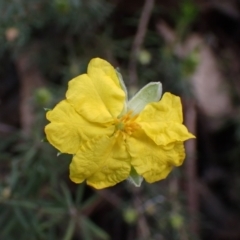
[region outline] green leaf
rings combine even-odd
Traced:
[[[66,204],[68,207],[69,208],[71,208],[73,206],[73,202],[71,194],[69,189],[65,183],[63,181],[60,185],[61,189],[62,189]]]
[[[105,240],[106,240],[110,239],[109,235],[102,229],[97,225],[94,223],[88,218],[85,218],[81,219],[85,221],[83,221],[86,228],[90,230],[89,232],[93,233],[90,235],[94,235],[100,239]]]
[[[23,228],[24,229],[26,230],[29,229],[30,226],[29,225],[27,221],[25,213],[24,215],[23,212],[19,207],[14,207],[13,210],[15,214],[15,216],[18,220],[19,223]]]
[[[79,185],[78,186],[78,187],[76,191],[75,205],[76,204],[77,205],[81,203],[83,197],[85,186],[85,184],[81,184]]]
[[[162,95],[162,84],[159,82],[151,82],[138,91],[134,97],[128,102],[128,107],[127,105],[128,111],[132,110],[133,112],[133,114],[137,114],[141,112],[147,104],[152,103],[150,102],[155,102],[159,101]]]
[[[75,225],[76,227],[75,222],[73,219],[71,219],[67,228],[66,232],[65,233],[65,237],[64,235],[63,240],[70,240],[74,237],[73,236],[75,229]]]
[[[80,205],[82,206],[80,206],[82,211],[83,211],[92,206],[96,204],[95,203],[99,200],[99,196],[95,194],[96,195],[94,195],[90,197],[84,202]]]

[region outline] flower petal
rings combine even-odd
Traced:
[[[182,108],[180,98],[169,93],[165,93],[160,101],[156,103],[152,103],[147,105],[136,120],[148,136],[158,145],[167,145],[170,143],[177,141],[184,141],[190,138],[195,138],[192,134],[188,132],[187,128],[182,124],[183,119],[182,114]]]
[[[109,63],[104,60],[97,58],[91,60],[88,66],[87,74],[80,75],[69,82],[69,86],[66,95],[66,97],[76,110],[78,112],[88,120],[92,122],[98,122],[100,123],[109,122],[116,117],[122,112],[124,105],[125,98],[125,94],[121,87],[115,70]]]
[[[90,62],[88,66],[87,72],[99,94],[102,100],[110,113],[113,117],[116,117],[121,113],[124,106],[126,95],[121,85],[116,71],[111,64],[104,60],[99,58],[95,58],[90,61]],[[111,101],[108,100],[111,99]]]
[[[191,138],[195,138],[192,134],[188,132],[187,128],[183,125],[175,122],[168,122],[162,123],[157,122],[153,123],[143,122],[144,123],[140,123],[140,125],[145,132],[157,145],[161,145],[165,146],[171,143],[178,141],[183,141],[187,140]]]
[[[75,154],[78,150],[83,141],[85,141],[90,138],[94,137],[98,135],[104,135],[102,134],[111,135],[114,131],[114,126],[110,126],[98,124],[91,123],[89,122],[76,112],[74,108],[65,100],[64,100],[57,104],[53,110],[48,111],[46,116],[49,121],[52,121],[45,128],[46,137],[50,143],[60,151],[64,153]]]
[[[132,158],[131,163],[137,172],[139,174],[143,176],[147,182],[151,183],[166,178],[171,171],[173,166],[177,166],[181,165],[185,157],[185,153],[183,143],[179,142],[172,144],[168,145],[165,147],[156,145],[145,133],[141,130],[135,134],[127,140],[127,148]]]
[[[182,106],[181,101],[179,97],[167,92],[168,93],[165,93],[160,101],[148,104],[140,114],[139,117],[142,121],[156,122],[157,121],[159,122],[172,121],[180,123],[184,122],[183,121],[182,110]]]
[[[80,183],[87,179],[87,183],[95,188],[100,189],[112,186],[124,180],[129,176],[130,170],[130,158],[122,139],[113,137],[102,136],[91,140],[86,143],[77,153],[74,157],[70,165],[70,179],[76,183]]]

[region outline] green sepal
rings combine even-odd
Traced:
[[[128,94],[126,86],[124,82],[119,68],[116,68],[115,70],[118,78],[119,80],[120,87],[121,87],[125,94],[125,100],[122,112],[121,112],[120,116],[124,115],[127,111],[127,110]]]
[[[126,97],[126,102],[128,99],[128,94],[126,86],[123,80],[122,76],[120,72],[120,69],[118,68],[114,69],[116,70],[117,78],[118,76],[119,82],[121,87],[125,93]]]
[[[63,153],[59,152],[57,153],[57,157],[61,155]]]
[[[137,114],[141,112],[145,107],[148,104],[152,102],[158,102],[160,99],[162,95],[162,84],[159,82],[151,82],[138,91],[134,97],[128,102],[127,110],[130,111],[130,110],[133,111],[133,114]]]
[[[53,109],[48,108],[43,108],[45,112],[46,110],[46,112],[51,110]]]
[[[128,181],[131,183],[136,187],[140,187],[143,180],[143,177],[139,175],[133,167],[131,167],[130,176],[129,174]]]

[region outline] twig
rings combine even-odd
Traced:
[[[137,71],[136,69],[137,65],[136,58],[141,48],[142,44],[143,43],[149,21],[153,7],[154,7],[154,1],[156,0],[145,0],[145,3],[141,14],[139,23],[136,35],[135,36],[132,46],[129,63],[129,84],[137,87],[138,83]]]
[[[199,201],[197,185],[197,176],[196,147],[196,140],[190,140],[186,142],[186,153],[187,157],[186,162],[186,167],[187,189],[187,195],[189,211],[190,219],[190,228],[192,232],[193,233],[197,235],[199,230],[199,228],[197,220],[199,205]],[[196,136],[196,121],[197,119],[195,102],[192,100],[187,99],[189,100],[186,102],[185,107],[185,123],[190,132]]]
[[[29,136],[32,130],[32,128],[35,118],[33,110],[32,102],[33,92],[39,87],[44,86],[44,80],[40,71],[35,61],[34,57],[36,57],[39,51],[38,43],[34,43],[26,50],[22,52],[19,56],[16,61],[16,65],[17,67],[21,85],[20,92],[21,99],[20,102],[20,115],[21,125],[23,132],[24,136]]]
[[[169,199],[171,203],[171,215],[176,216],[180,214],[181,214],[182,208],[181,204],[179,200],[180,188],[179,178],[175,175],[173,175],[170,179],[168,187],[169,191],[168,193]],[[186,225],[182,225],[182,226],[178,228],[178,239],[181,240],[189,240],[189,238],[187,232],[188,229]]]
[[[149,239],[150,237],[150,230],[144,214],[144,212],[142,208],[142,203],[140,193],[140,188],[132,188],[134,195],[134,201],[133,199],[134,206],[138,213],[138,217],[137,224],[139,239]]]

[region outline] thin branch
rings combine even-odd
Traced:
[[[199,228],[197,219],[199,208],[199,195],[197,187],[197,163],[196,154],[197,156],[196,149],[196,140],[187,140],[185,147],[186,145],[186,153],[187,157],[186,162],[186,167],[187,189],[187,195],[189,211],[190,219],[190,228],[193,233],[197,235],[199,231]],[[197,121],[196,107],[195,102],[192,100],[188,99],[188,102],[186,102],[185,107],[185,123],[190,132],[196,136],[196,119]]]
[[[146,219],[144,213],[141,198],[141,189],[139,188],[135,188],[135,186],[132,190],[134,194],[134,198],[133,200],[134,206],[137,211],[138,215],[137,224],[139,239],[149,239],[151,234],[150,235],[150,230]]]
[[[25,136],[29,136],[32,130],[33,124],[35,120],[35,117],[32,104],[33,92],[38,88],[43,86],[45,82],[41,73],[36,63],[35,59],[38,54],[40,50],[39,47],[39,43],[36,42],[29,46],[27,50],[23,51],[16,60],[16,65],[18,70],[18,74],[20,78],[20,82],[21,86],[20,91],[20,116],[22,131]]]
[[[145,3],[141,14],[139,23],[136,35],[135,36],[132,46],[129,63],[129,84],[137,87],[138,83],[137,69],[137,64],[136,59],[137,61],[137,56],[140,50],[144,40],[146,34],[147,28],[151,14],[152,11],[154,6],[154,1],[156,0],[145,0]]]

